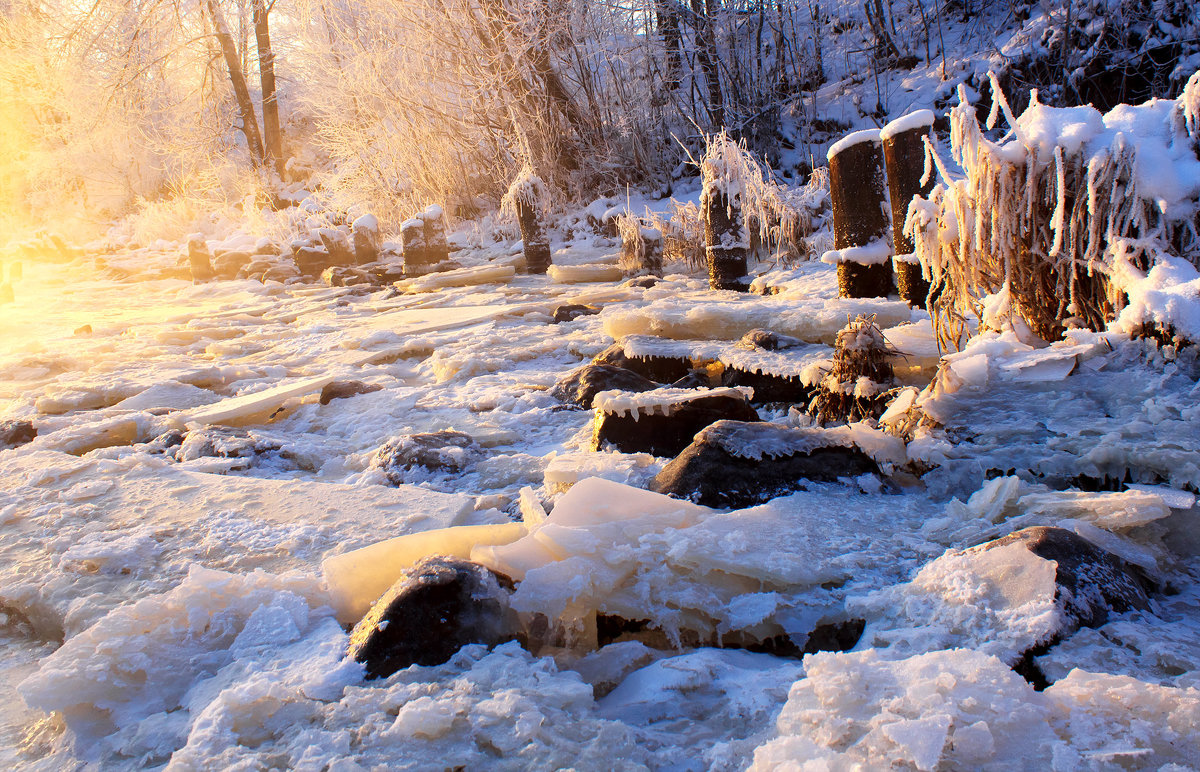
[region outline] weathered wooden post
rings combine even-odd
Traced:
[[[547,272],[552,260],[549,243],[541,220],[547,199],[547,194],[544,182],[527,167],[517,177],[510,186],[502,203],[502,208],[516,215],[522,236],[527,274],[543,274]]]
[[[904,300],[914,307],[925,308],[931,284],[924,278],[922,267],[914,254],[914,243],[903,233],[910,203],[914,197],[927,195],[934,186],[933,175],[922,185],[925,165],[925,150],[923,138],[932,132],[935,114],[930,110],[919,110],[890,122],[880,131],[891,202],[894,255],[894,265],[899,293]]]
[[[212,267],[210,254],[204,237],[200,234],[193,234],[187,237],[188,256],[193,282],[203,282],[210,281],[216,276]]]
[[[427,259],[430,265],[435,265],[449,259],[449,249],[445,230],[442,207],[435,204],[429,206],[419,217],[424,223],[424,237]]]
[[[824,253],[821,261],[838,265],[839,296],[851,298],[886,297],[893,289],[892,251],[889,216],[887,212],[884,165],[879,130],[872,129],[849,134],[830,148],[826,156],[829,161],[834,228],[834,250]]]
[[[405,276],[411,277],[423,275],[428,272],[430,265],[425,244],[425,224],[423,219],[418,217],[407,220],[401,224],[401,238],[404,272]]]
[[[661,277],[663,273],[663,233],[658,229],[645,225],[640,218],[629,215],[630,221],[621,225],[620,230],[622,241],[620,265],[627,275],[651,275]]]
[[[710,288],[746,291],[749,285],[745,280],[748,268],[747,261],[749,242],[742,213],[740,193],[736,191],[731,194],[728,188],[728,180],[722,175],[713,173],[710,165],[706,163],[701,200],[701,208],[704,220],[706,256]]]
[[[379,257],[379,248],[378,244],[379,228],[377,217],[370,214],[364,214],[354,220],[352,225],[354,253],[357,264],[364,265],[376,262]]]

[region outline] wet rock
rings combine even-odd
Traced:
[[[321,281],[331,287],[346,287],[370,285],[374,279],[368,272],[352,267],[330,266],[321,273]]]
[[[335,381],[328,384],[323,388],[319,398],[320,404],[325,405],[336,399],[341,399],[363,394],[376,392],[382,390],[382,386],[378,384],[366,384],[360,381]]]
[[[511,579],[477,564],[454,558],[434,556],[422,561],[383,595],[351,632],[347,655],[363,665],[368,679],[383,678],[412,665],[432,666],[446,662],[462,647],[469,644],[495,645],[516,639],[517,622],[507,603],[513,586]]]
[[[464,433],[450,430],[430,433],[421,433],[399,437],[387,442],[377,451],[371,462],[371,467],[381,469],[393,485],[399,485],[405,482],[404,472],[419,467],[432,471],[461,472],[481,454],[481,449],[472,437]]]
[[[282,283],[286,283],[300,277],[301,273],[295,265],[289,264],[276,264],[265,271],[262,277],[263,282],[273,281]]]
[[[757,404],[773,403],[808,404],[818,391],[815,386],[806,385],[799,375],[786,376],[769,373],[753,372],[735,367],[726,367],[721,376],[721,386],[749,386],[754,392],[753,402]]]
[[[803,341],[793,337],[782,335],[766,329],[756,328],[746,333],[737,343],[738,347],[749,349],[758,349],[770,351],[783,350],[803,345]]]
[[[610,390],[637,392],[648,391],[657,388],[658,384],[632,371],[609,365],[588,364],[575,370],[558,381],[551,390],[550,394],[563,401],[574,404],[586,409],[592,409],[594,396],[600,392]]]
[[[572,321],[583,316],[594,315],[599,314],[599,309],[593,306],[578,304],[566,304],[558,306],[554,309],[552,323],[559,323]]]
[[[1154,584],[1141,570],[1071,531],[1057,527],[1038,526],[1023,529],[967,551],[982,553],[1012,544],[1019,544],[1042,559],[1055,562],[1056,603],[1061,613],[1062,627],[1056,632],[1061,635],[1082,627],[1097,627],[1108,621],[1110,614],[1149,608],[1148,591]]]
[[[353,245],[348,234],[343,230],[336,228],[321,228],[317,234],[328,256],[330,266],[350,266],[355,265],[357,261]]]
[[[693,368],[691,359],[655,356],[647,357],[631,357],[625,354],[624,345],[617,341],[593,358],[593,363],[618,367],[633,371],[648,379],[662,383],[671,383],[685,377]]]
[[[37,430],[31,421],[23,420],[10,420],[8,421],[0,421],[0,449],[12,448],[29,443],[37,437]]]
[[[670,384],[671,388],[677,388],[692,389],[709,387],[713,385],[711,381],[707,370],[700,368],[692,370],[685,376]]]
[[[173,437],[164,435],[154,441],[162,438],[166,452],[180,462],[188,462],[206,458],[235,459],[239,461],[229,467],[227,471],[240,471],[267,464],[287,470],[305,468],[280,442],[243,429],[215,426],[209,426],[186,433],[177,445],[165,444],[173,442]]]
[[[591,448],[596,451],[610,444],[623,453],[643,452],[666,457],[675,456],[689,446],[698,432],[718,421],[759,422],[759,416],[746,398],[722,395],[696,398],[671,404],[666,415],[657,413],[633,415],[618,415],[597,410]]]
[[[854,477],[879,471],[878,465],[858,448],[843,445],[825,438],[821,430],[794,430],[796,439],[787,444],[777,443],[780,427],[726,421],[708,428],[662,469],[650,485],[651,490],[716,508],[736,509],[755,505],[802,488],[805,480],[831,482],[841,477]],[[762,446],[771,448],[772,452],[754,453],[748,449],[759,435],[763,437]],[[812,433],[811,441],[799,435]]]
[[[187,241],[188,259],[192,278],[194,282],[204,282],[212,280],[215,276],[211,261],[211,255],[208,249],[207,244],[202,235],[198,234],[192,234]]]
[[[218,255],[214,260],[212,266],[216,276],[222,279],[231,280],[236,278],[243,267],[251,263],[252,257],[249,253],[241,251],[229,251]]]
[[[265,274],[277,265],[276,260],[266,259],[257,256],[245,265],[238,271],[237,278],[242,279],[249,279],[262,281]]]
[[[293,256],[298,272],[306,276],[317,277],[333,262],[329,253],[325,248],[306,245],[294,249]]]

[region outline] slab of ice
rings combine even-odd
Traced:
[[[301,397],[317,392],[337,378],[333,374],[328,374],[285,382],[276,387],[225,399],[210,405],[172,414],[172,419],[180,426],[186,426],[190,424],[207,425],[217,424],[238,425],[248,422],[260,422],[290,399]]]
[[[511,265],[485,265],[481,266],[433,273],[424,276],[401,280],[396,282],[397,289],[408,292],[431,292],[441,289],[510,282],[516,275],[516,268]]]
[[[490,525],[462,526],[414,533],[380,542],[349,552],[329,557],[322,562],[322,572],[339,620],[345,624],[355,624],[370,609],[371,605],[412,567],[426,557],[436,555],[468,559],[474,549],[487,545],[505,545],[522,538],[528,531],[522,522]]]
[[[564,265],[555,264],[550,266],[547,272],[548,276],[553,282],[561,284],[570,284],[592,282],[611,282],[620,281],[624,275],[620,267],[614,264],[598,264]]]

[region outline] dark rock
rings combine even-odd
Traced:
[[[591,449],[598,450],[609,444],[626,453],[644,452],[659,456],[675,456],[691,443],[698,432],[718,421],[754,422],[759,420],[757,413],[745,398],[724,395],[697,398],[672,404],[669,409],[669,415],[649,414],[622,416],[597,411]]]
[[[768,373],[752,372],[728,365],[722,373],[721,386],[747,386],[753,389],[753,400],[754,404],[777,403],[808,404],[816,394],[816,386],[806,386],[799,376],[785,376]]]
[[[214,260],[212,266],[215,273],[219,278],[229,280],[236,279],[241,269],[251,262],[252,256],[248,253],[240,251],[229,251],[218,255]]]
[[[155,439],[164,439],[164,450],[180,462],[193,461],[204,458],[235,459],[239,462],[229,467],[228,471],[241,471],[266,464],[287,470],[304,468],[290,452],[286,450],[281,442],[262,436],[252,431],[218,426],[209,426],[186,433],[177,445],[166,445],[174,439],[166,435]]]
[[[94,330],[90,324],[85,324],[75,330],[73,334],[77,336],[88,335],[93,334]]]
[[[170,453],[173,457],[175,453],[174,449],[182,445],[187,433],[181,430],[176,429],[172,429],[156,437],[144,445],[143,449],[148,452],[155,453]]]
[[[30,442],[37,437],[37,430],[31,421],[23,420],[0,421],[0,449],[13,448]]]
[[[551,394],[562,401],[572,403],[591,410],[594,397],[597,393],[608,390],[619,390],[633,392],[642,392],[658,388],[658,384],[632,371],[609,365],[588,364],[575,370],[558,381],[551,390]]]
[[[265,271],[262,277],[263,282],[274,281],[282,283],[286,283],[300,277],[301,273],[294,265],[288,264],[277,264]]]
[[[622,286],[633,288],[638,288],[647,289],[653,287],[661,281],[660,277],[650,275],[632,278],[623,283]]]
[[[259,257],[253,259],[245,265],[240,268],[237,274],[237,278],[242,279],[252,279],[261,281],[265,274],[276,265],[276,261]]]
[[[1060,636],[1081,627],[1097,627],[1107,622],[1110,614],[1149,608],[1147,590],[1154,586],[1141,570],[1071,531],[1057,527],[1037,526],[1021,530],[969,550],[982,552],[1016,543],[1020,544],[1037,556],[1056,563],[1056,604],[1060,610],[1064,626],[1057,632]]]
[[[382,386],[378,384],[368,384],[358,381],[335,381],[326,385],[322,390],[319,401],[323,405],[329,404],[332,400],[341,399],[363,394],[376,392],[382,390]]]
[[[358,268],[337,266],[330,266],[321,273],[321,280],[330,287],[347,287],[369,285],[374,281],[371,274]]]
[[[314,277],[318,276],[328,267],[334,263],[327,249],[310,246],[301,246],[294,251],[293,255],[297,269],[301,274]]]
[[[215,278],[215,273],[212,267],[211,258],[207,245],[203,238],[197,234],[189,237],[187,245],[188,253],[188,259],[192,278],[194,282],[206,282]]]
[[[658,383],[671,383],[689,374],[693,367],[691,359],[653,356],[649,357],[631,357],[625,354],[624,345],[617,341],[592,359],[594,364],[610,365],[630,370]]]
[[[650,485],[651,490],[716,508],[736,509],[755,505],[802,488],[805,480],[826,482],[879,471],[877,464],[858,448],[845,446],[828,439],[821,429],[785,429],[767,424],[757,425],[727,421],[710,427],[662,469]],[[772,455],[762,454],[760,459],[734,451],[750,443],[760,433],[772,435],[770,445],[782,450],[788,447],[776,440],[781,433],[794,438],[797,450],[791,454]]]
[[[371,467],[382,469],[392,485],[400,485],[406,480],[403,472],[418,467],[434,471],[461,472],[481,453],[481,449],[472,437],[462,432],[447,430],[430,433],[422,433],[398,437],[385,443],[376,453],[371,462]]]
[[[739,341],[737,347],[751,349],[758,349],[770,351],[783,350],[803,345],[803,341],[793,337],[782,335],[766,329],[756,328],[746,333]]]
[[[705,388],[713,385],[710,381],[708,371],[704,369],[698,368],[692,370],[686,375],[669,385],[673,388],[682,388],[686,389]]]
[[[477,564],[454,558],[433,556],[423,560],[384,594],[351,632],[347,655],[363,664],[368,679],[383,678],[412,665],[432,666],[446,662],[462,647],[469,644],[483,644],[490,647],[516,638],[517,622],[507,603],[513,584],[509,578]]]
[[[826,651],[833,652],[850,650],[856,646],[865,629],[865,619],[848,619],[843,621],[819,624],[809,635],[802,650],[802,654],[808,654]]]
[[[351,266],[356,264],[356,257],[353,245],[347,233],[341,229],[329,228],[322,228],[317,232],[322,245],[329,256],[329,266]]]
[[[599,313],[599,309],[593,306],[577,304],[567,304],[556,307],[553,312],[553,318],[552,323],[570,322],[582,316],[595,315]]]

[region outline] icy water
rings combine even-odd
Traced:
[[[924,769],[1153,769],[1200,759],[1200,641],[1195,500],[1185,490],[1200,472],[1195,372],[1134,345],[1077,341],[1039,354],[1005,341],[985,341],[942,407],[957,446],[936,435],[906,449],[909,457],[943,465],[927,489],[908,477],[900,493],[869,479],[821,486],[736,513],[682,510],[640,491],[666,459],[589,450],[591,412],[565,409],[547,390],[622,335],[705,340],[719,348],[762,326],[824,346],[853,310],[874,312],[887,327],[921,319],[896,302],[838,302],[830,268],[816,264],[778,277],[783,292],[768,298],[709,293],[700,276],[675,276],[650,289],[522,276],[503,283],[414,294],[225,281],[201,286],[173,279],[113,280],[76,265],[26,265],[15,303],[0,310],[0,418],[36,418],[40,437],[0,459],[0,765],[56,769],[91,761],[107,768],[256,768],[723,769],[796,767],[805,762]],[[343,655],[346,639],[321,576],[321,558],[403,534],[458,525],[510,522],[525,486],[552,511],[547,538],[569,557],[527,573],[517,602],[550,613],[579,606],[650,618],[668,630],[698,622],[735,630],[763,625],[804,634],[823,619],[854,616],[867,622],[857,650],[794,660],[736,650],[663,651],[634,640],[538,658],[514,645],[466,648],[448,663],[370,682]],[[1054,686],[1038,693],[1006,664],[1038,639],[1053,611],[1035,581],[1042,566],[1018,564],[1023,579],[989,573],[947,552],[1038,523],[1067,526],[1164,579],[1177,593],[1069,637],[1040,660]],[[395,437],[447,428],[475,437],[480,453],[462,472],[410,471],[396,488],[371,463],[376,449]],[[1127,469],[1153,492],[1088,496],[1043,488],[1033,474],[984,482],[989,472],[1043,465],[1051,482]],[[912,355],[914,383],[932,376],[927,323],[896,328]],[[316,397],[325,383],[354,380],[381,389],[321,405]],[[612,260],[611,248],[583,244],[555,254],[566,265]],[[555,306],[583,302],[603,312],[551,325]],[[191,428],[186,452],[167,453],[162,434]],[[1102,429],[1071,405],[1104,405]],[[500,248],[462,256],[467,263],[504,257]],[[604,525],[612,510],[634,515],[618,529]]]

